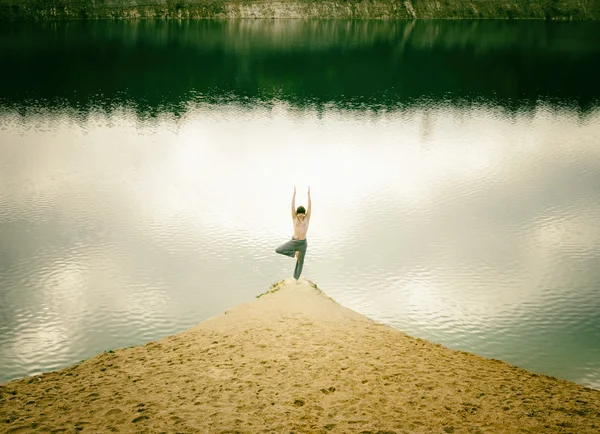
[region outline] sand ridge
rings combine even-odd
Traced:
[[[505,363],[454,350],[416,338],[371,320],[338,304],[305,279],[299,284],[289,278],[256,300],[233,308],[186,331],[142,346],[103,353],[80,364],[58,371],[0,385],[0,432],[59,432],[212,433],[239,432],[256,433],[305,432],[392,433],[540,433],[549,432],[600,433],[600,392],[570,382],[532,373]]]

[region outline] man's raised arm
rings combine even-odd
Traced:
[[[295,201],[296,192],[296,188],[294,185],[294,191],[292,200],[291,209],[292,219],[295,219],[296,214]]]
[[[307,207],[306,216],[307,219],[310,218],[311,212],[311,202],[310,189],[310,185],[308,188],[308,203]]]

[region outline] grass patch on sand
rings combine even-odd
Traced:
[[[266,291],[256,296],[257,299],[263,296],[264,295],[271,293],[274,293],[281,289],[285,282],[286,281],[282,280],[272,284],[270,288]]]
[[[309,281],[310,286],[317,290],[321,292],[323,292],[318,286],[317,284],[312,281],[307,279],[308,283]]]

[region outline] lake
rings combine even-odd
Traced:
[[[220,21],[170,21],[82,22],[4,25],[0,30],[0,252],[0,382],[68,366],[106,350],[140,344],[185,330],[267,290],[271,284],[292,275],[294,260],[275,253],[275,248],[292,237],[290,205],[294,184],[298,189],[297,205],[306,205],[306,189],[311,186],[313,209],[304,274],[340,304],[413,335],[453,348],[507,361],[520,367],[600,389],[600,44],[599,22],[256,20]]]

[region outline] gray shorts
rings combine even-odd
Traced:
[[[300,240],[293,238],[276,249],[276,253],[282,254],[293,258],[298,251],[299,254],[294,273],[294,277],[297,281],[302,273],[303,264],[307,249],[307,239]]]

